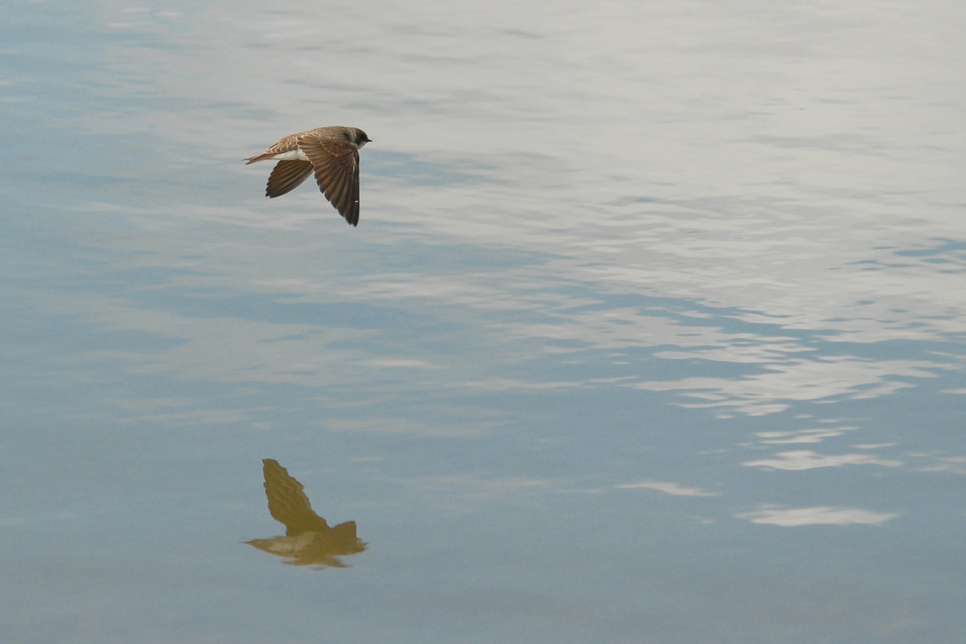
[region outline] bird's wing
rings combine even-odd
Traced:
[[[298,160],[283,160],[278,162],[269,177],[266,189],[266,196],[272,198],[280,196],[289,192],[305,181],[312,172],[313,168],[311,162]]]
[[[298,138],[297,145],[309,159],[314,169],[316,181],[321,191],[350,225],[357,226],[359,217],[359,159],[358,150],[354,144],[341,138],[328,137],[315,132],[308,132]]]
[[[299,535],[305,532],[327,530],[329,525],[312,510],[308,497],[304,494],[302,485],[288,474],[286,469],[272,459],[263,460],[264,484],[271,516],[285,525],[287,536]]]

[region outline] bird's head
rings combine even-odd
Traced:
[[[349,134],[350,140],[360,149],[367,143],[371,141],[363,130],[356,128],[351,128]]]

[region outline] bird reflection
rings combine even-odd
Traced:
[[[337,558],[365,551],[366,544],[357,538],[355,521],[349,521],[330,528],[326,521],[312,510],[309,499],[304,493],[302,484],[288,474],[287,470],[274,460],[266,458],[263,462],[264,482],[270,515],[286,526],[286,535],[265,539],[255,539],[247,543],[261,550],[290,559],[284,563],[292,565],[324,567],[348,567]]]

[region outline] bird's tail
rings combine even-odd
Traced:
[[[246,165],[254,163],[260,161],[272,159],[275,155],[267,152],[262,154],[258,155],[245,159]]]

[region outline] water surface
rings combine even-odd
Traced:
[[[245,0],[229,3],[42,2],[12,6],[0,30],[0,111],[7,154],[0,160],[3,431],[0,453],[0,620],[14,642],[133,642],[959,642],[964,628],[966,314],[966,143],[962,127],[965,10],[956,2],[774,5],[762,2],[492,4],[471,10],[434,2],[271,7]],[[374,141],[362,151],[362,210],[359,228],[348,227],[310,183],[277,200],[262,197],[269,167],[240,162],[290,132],[334,124],[362,127]]]

